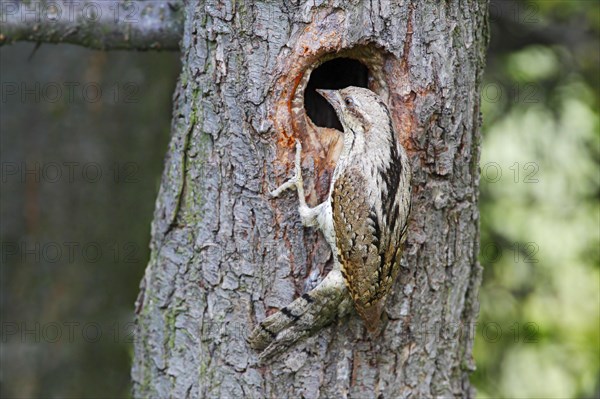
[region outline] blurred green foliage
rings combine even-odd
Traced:
[[[484,278],[480,293],[481,310],[475,338],[475,356],[478,369],[472,378],[480,397],[544,398],[598,397],[600,370],[599,318],[600,312],[600,174],[599,63],[600,3],[593,1],[495,1],[490,4],[491,39],[486,77],[482,91],[482,107],[484,118],[481,165],[481,244],[480,261],[484,268]]]

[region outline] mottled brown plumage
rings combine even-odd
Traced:
[[[410,206],[410,167],[404,150],[400,145],[395,134],[387,108],[377,96],[366,89],[350,87],[336,92],[323,92],[325,97],[331,102],[344,126],[345,139],[348,143],[342,156],[343,160],[335,174],[331,198],[338,261],[355,306],[370,332],[377,333],[379,329],[379,320],[386,298],[398,273],[402,247],[405,237],[407,218]]]
[[[334,319],[347,313],[352,302],[371,334],[378,335],[381,315],[387,296],[399,271],[402,245],[406,236],[408,215],[410,211],[411,173],[408,158],[395,133],[387,107],[376,94],[366,88],[348,87],[341,90],[317,90],[334,108],[344,129],[344,145],[333,174],[328,200],[313,208],[309,208],[305,201],[301,169],[301,145],[297,141],[296,176],[271,193],[274,197],[292,187],[298,191],[300,217],[305,226],[319,226],[334,253],[334,265],[331,271],[319,285],[259,324],[247,339],[253,348],[263,351],[260,358],[266,358],[280,352],[301,338],[317,331]]]

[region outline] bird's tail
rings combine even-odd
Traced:
[[[312,290],[304,294],[278,312],[263,320],[251,333],[248,338],[248,342],[253,349],[260,351],[260,359],[265,360],[282,352],[301,339],[309,336],[318,331],[337,317],[341,317],[348,313],[352,306],[351,299],[339,270],[332,270],[320,284]]]

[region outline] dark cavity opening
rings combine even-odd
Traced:
[[[336,58],[322,64],[312,72],[304,94],[304,104],[306,112],[308,116],[316,126],[334,128],[342,131],[343,129],[332,106],[320,95],[314,89],[341,89],[349,86],[368,87],[368,80],[369,72],[367,67],[357,60],[348,58]]]

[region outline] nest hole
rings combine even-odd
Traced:
[[[356,59],[346,58],[335,58],[322,64],[312,71],[304,93],[304,106],[307,114],[310,119],[316,126],[321,127],[334,128],[342,131],[343,128],[333,108],[322,96],[317,93],[315,89],[341,89],[349,86],[368,87],[369,79],[369,69],[362,63]]]

